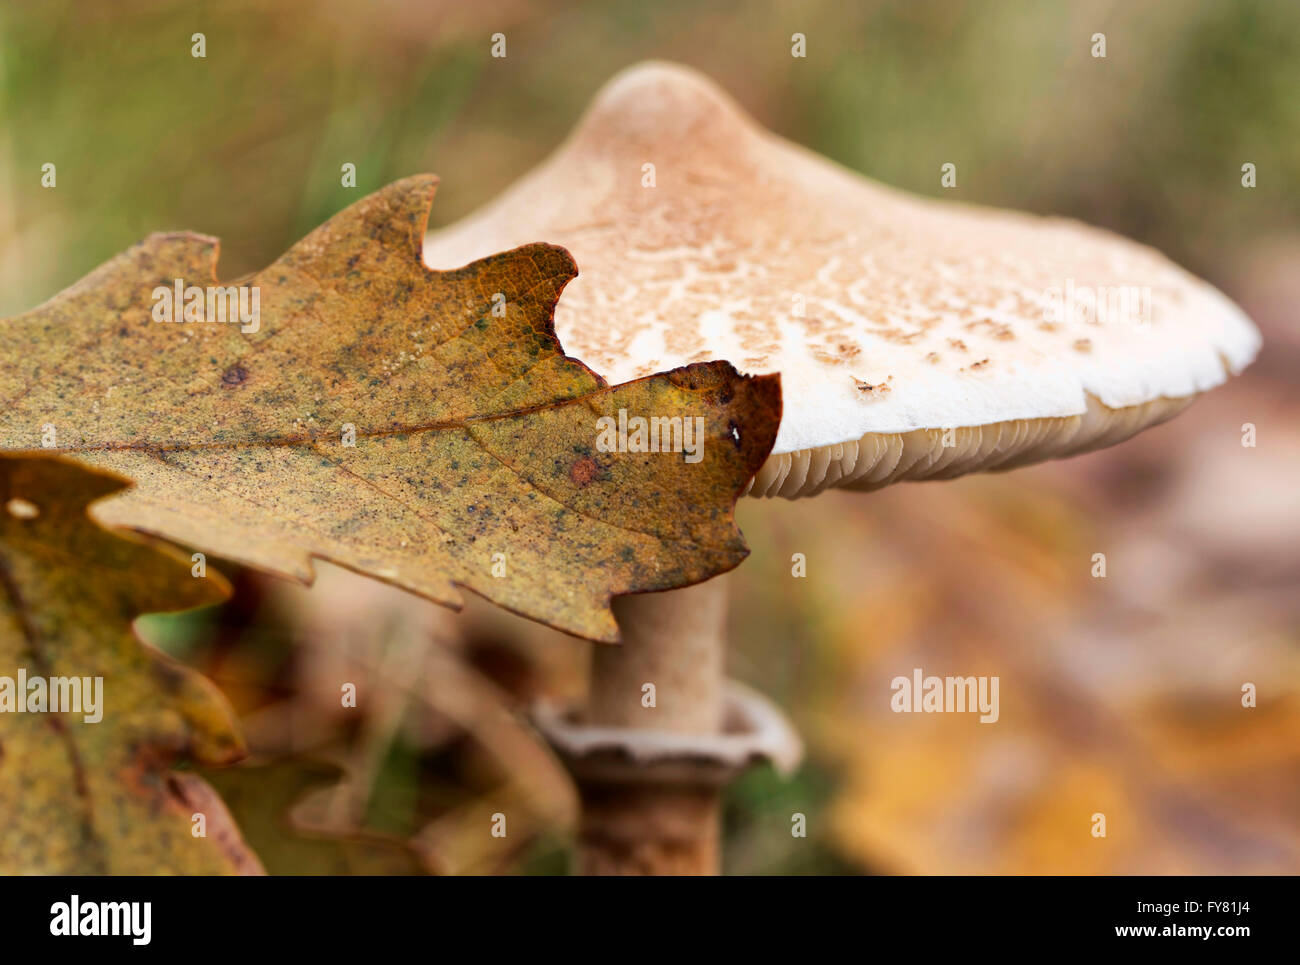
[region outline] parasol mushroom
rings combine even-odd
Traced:
[[[426,238],[425,261],[443,269],[541,238],[569,248],[581,270],[555,311],[556,330],[567,350],[617,383],[708,358],[725,359],[748,373],[780,372],[785,412],[773,452],[752,483],[748,495],[799,498],[833,488],[873,490],[897,481],[948,478],[979,470],[1000,470],[1108,446],[1169,418],[1249,364],[1261,345],[1257,329],[1229,299],[1151,249],[1077,222],[914,197],[866,179],[763,130],[711,81],[684,67],[650,62],[624,71],[606,84],[575,131],[554,155],[478,212]],[[797,761],[797,743],[756,695],[728,696],[724,684],[725,581],[717,578],[694,587],[615,600],[623,645],[595,648],[589,706],[581,721],[544,715],[542,723],[576,772],[587,809],[580,838],[580,864],[587,871],[711,871],[717,867],[717,789],[743,760]],[[655,683],[656,707],[642,706],[646,682]]]

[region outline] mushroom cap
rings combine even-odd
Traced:
[[[1257,329],[1227,297],[1148,247],[1073,221],[916,197],[867,179],[761,129],[726,93],[693,69],[651,62],[622,71],[601,90],[576,130],[552,156],[481,210],[425,238],[425,259],[434,268],[447,268],[539,239],[568,247],[581,272],[558,302],[556,330],[567,350],[618,383],[693,362],[724,358],[746,373],[781,373],[785,414],[772,454],[751,485],[752,495],[805,496],[831,486],[870,490],[901,479],[942,478],[982,469],[1000,469],[1110,445],[1169,417],[1249,364],[1261,346]]]

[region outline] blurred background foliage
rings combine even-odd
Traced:
[[[1295,373],[1300,370],[1300,5],[1288,0],[1163,0],[1159,3],[926,0],[612,3],[420,0],[187,3],[1,2],[0,20],[0,315],[30,309],[150,231],[183,228],[220,236],[224,279],[264,266],[306,231],[367,191],[419,170],[443,176],[430,224],[448,224],[490,198],[555,148],[597,88],[620,68],[650,57],[690,63],[717,79],[768,127],[871,177],[936,197],[940,163],[957,163],[958,186],[943,197],[1077,217],[1148,242],[1229,292],[1265,330],[1266,354],[1251,371],[1172,422],[1114,450],[1010,474],[793,503],[744,501],[739,519],[755,553],[732,579],[732,671],[788,707],[809,742],[809,762],[792,783],[759,771],[732,788],[726,812],[728,870],[740,872],[1300,872],[1300,425]],[[532,698],[581,694],[587,646],[473,602],[460,617],[327,566],[312,592],[236,572],[237,597],[219,611],[145,621],[149,638],[213,676],[245,718],[262,769],[215,779],[270,871],[564,871],[573,791],[519,713]],[[1002,720],[989,726],[962,715],[891,715],[888,680],[913,668],[1001,676]],[[337,708],[337,679],[367,680],[387,696],[350,715]],[[505,842],[483,835],[487,815],[503,808],[520,817]],[[790,838],[793,811],[809,815],[809,838]],[[1240,708],[1242,682],[1259,686],[1259,708]],[[1095,811],[1108,813],[1107,839],[1087,834]],[[490,34],[506,33],[508,57],[490,58]],[[1094,552],[1108,554],[1108,579],[1090,577]],[[794,31],[808,36],[806,60],[789,56]],[[792,553],[808,556],[808,578],[791,578]],[[357,189],[340,187],[342,163],[357,165]],[[1244,422],[1258,426],[1258,448],[1238,444]],[[57,189],[39,186],[44,163],[57,164]],[[1095,32],[1107,34],[1107,59],[1088,54]],[[206,34],[207,58],[191,58],[192,33]],[[1258,187],[1240,186],[1244,162],[1257,165]]]

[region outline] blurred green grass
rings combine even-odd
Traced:
[[[110,5],[55,0],[37,5],[6,5],[0,15],[0,169],[5,207],[0,212],[0,312],[15,313],[40,302],[152,230],[187,228],[223,238],[222,273],[227,279],[262,266],[310,228],[366,191],[415,171],[433,170],[444,177],[431,222],[444,224],[491,197],[555,146],[601,82],[622,66],[653,56],[684,61],[716,76],[767,125],[866,174],[913,191],[937,195],[939,164],[958,164],[958,187],[944,196],[1082,217],[1149,241],[1213,280],[1225,275],[1222,253],[1264,235],[1293,232],[1300,217],[1300,5],[1279,0],[1159,3],[918,2],[616,3],[303,3],[195,5],[131,0]],[[1247,160],[1259,166],[1259,187],[1243,198],[1239,167]],[[489,57],[490,35],[499,29],[509,38],[507,59]],[[808,36],[808,58],[791,58],[788,37],[797,30]],[[1107,33],[1108,59],[1089,57],[1089,36]],[[57,164],[57,188],[40,187],[41,164]],[[191,58],[191,33],[206,34],[207,58]],[[357,189],[340,186],[340,166],[357,165]]]

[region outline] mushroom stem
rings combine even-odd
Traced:
[[[673,875],[717,875],[720,870],[720,787],[590,784],[581,788],[582,808],[578,854],[578,873],[588,876]]]
[[[624,641],[620,645],[596,647],[593,655],[588,723],[598,726],[617,726],[684,733],[719,733],[722,725],[727,601],[726,582],[722,576],[682,589],[617,597],[611,607]],[[646,684],[653,685],[653,700],[646,694]]]
[[[621,645],[596,647],[593,658],[587,721],[588,725],[716,736],[722,731],[727,596],[725,579],[718,577],[683,589],[616,598],[612,608],[624,639]],[[648,783],[587,784],[582,788],[583,814],[579,836],[579,870],[585,874],[716,874],[720,869],[719,788],[708,786],[665,786]]]

